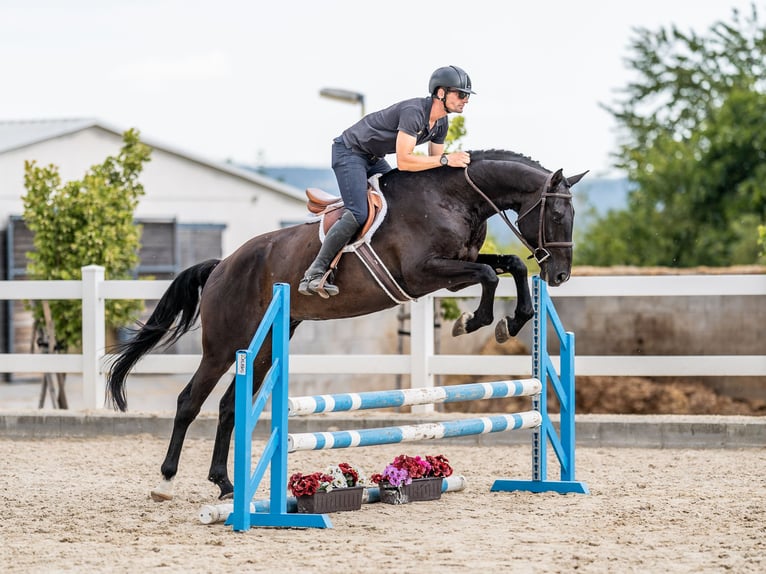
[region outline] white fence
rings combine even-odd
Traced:
[[[102,408],[105,384],[104,366],[110,358],[105,352],[104,303],[106,299],[160,299],[171,281],[105,281],[102,267],[94,266],[83,267],[83,281],[0,281],[0,300],[82,299],[83,305],[83,337],[82,354],[0,354],[0,372],[78,373],[83,377],[83,401],[86,408]],[[530,374],[531,362],[528,356],[439,355],[434,352],[434,297],[479,297],[480,287],[472,287],[457,293],[440,291],[411,304],[411,350],[409,354],[357,355],[324,355],[294,354],[290,356],[290,374],[407,374],[420,386],[432,386],[435,376],[452,374],[485,375]],[[554,302],[561,297],[670,296],[741,296],[766,295],[766,275],[680,275],[676,276],[645,276],[575,277],[550,292]],[[766,354],[756,355],[674,356],[575,356],[575,370],[578,375],[628,376],[766,376]],[[138,363],[134,372],[172,374],[194,373],[200,356],[149,354]],[[515,287],[511,278],[501,278],[497,297],[515,297]]]

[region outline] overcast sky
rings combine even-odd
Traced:
[[[733,7],[748,11],[752,0],[644,0],[629,2],[610,0],[550,0],[486,2],[478,0],[398,1],[328,0],[296,1],[219,0],[207,2],[183,0],[0,0],[0,120],[96,117],[122,130],[136,126],[147,139],[215,160],[232,160],[255,164],[330,167],[330,140],[360,116],[360,106],[319,98],[321,87],[338,87],[364,94],[368,113],[409,97],[426,96],[428,79],[434,68],[454,63],[469,72],[476,94],[465,108],[466,149],[502,148],[528,154],[550,169],[564,168],[566,175],[590,169],[597,175],[620,175],[608,170],[616,141],[612,117],[598,106],[615,102],[616,93],[630,78],[624,63],[632,27],[655,29],[671,25],[705,34],[716,20],[730,21]]]

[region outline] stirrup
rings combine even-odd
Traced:
[[[310,277],[304,276],[299,285],[298,291],[302,294],[310,296],[316,294],[325,299],[335,296],[339,294],[339,288],[328,282],[329,275],[332,273],[332,269],[321,275],[314,275]]]
[[[309,282],[308,289],[312,292],[317,294],[324,299],[328,299],[339,294],[339,288],[331,283],[327,282],[326,274],[324,277],[314,279]]]

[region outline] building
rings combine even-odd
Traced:
[[[305,194],[302,190],[250,170],[196,156],[142,136],[141,140],[153,149],[150,162],[146,164],[140,179],[146,190],[135,213],[136,219],[143,227],[139,274],[164,278],[206,258],[227,256],[252,236],[306,220]],[[122,135],[124,130],[95,119],[66,119],[60,120],[0,121],[0,226],[2,241],[0,264],[3,279],[22,279],[26,271],[26,253],[32,249],[32,237],[23,222],[24,162],[33,159],[40,166],[52,164],[58,167],[63,182],[82,178],[90,166],[102,163],[107,156],[117,154],[122,146]],[[28,348],[29,343],[11,332],[13,309],[7,308],[2,348],[9,351],[18,344]]]

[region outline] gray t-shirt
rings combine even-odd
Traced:
[[[444,143],[448,129],[448,117],[440,118],[429,132],[429,120],[432,104],[432,97],[416,98],[402,101],[382,110],[369,114],[343,132],[342,137],[345,144],[358,152],[381,158],[396,151],[396,140],[398,132],[402,131],[416,138],[417,145],[430,141],[439,144]]]

